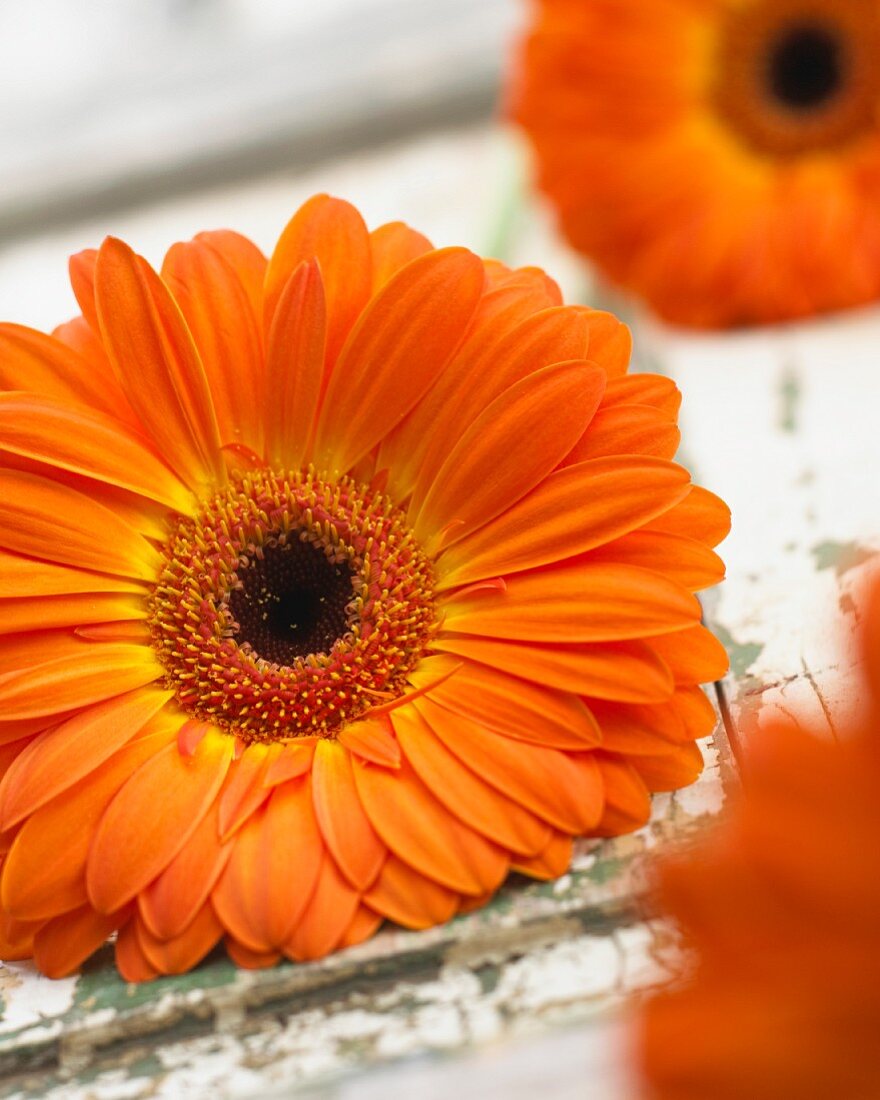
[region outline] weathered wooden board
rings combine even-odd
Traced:
[[[569,875],[551,885],[509,884],[486,909],[422,934],[388,930],[366,945],[307,966],[282,965],[270,971],[243,973],[218,956],[191,974],[134,988],[116,978],[106,958],[93,961],[81,976],[53,984],[35,975],[27,964],[8,964],[2,972],[5,1003],[0,1031],[0,1097],[75,1098],[100,1084],[100,1096],[178,1097],[195,1081],[206,1096],[259,1096],[270,1088],[336,1081],[347,1072],[405,1056],[453,1052],[534,1034],[553,1026],[609,1018],[627,996],[661,975],[665,932],[644,919],[640,906],[640,857],[655,845],[697,829],[717,808],[721,796],[717,767],[711,763],[705,780],[695,789],[659,799],[652,825],[634,837],[583,847]]]
[[[877,429],[877,350],[880,345],[880,311],[870,310],[846,316],[727,336],[686,336],[648,326],[641,329],[644,344],[679,383],[684,394],[682,428],[686,451],[705,483],[729,501],[734,517],[733,530],[723,549],[729,579],[711,597],[707,611],[733,659],[728,689],[734,721],[741,722],[744,708],[758,709],[761,724],[776,711],[794,707],[833,734],[859,704],[857,597],[880,549],[880,433]]]
[[[583,1095],[586,1081],[597,1100],[631,1095],[622,1075],[624,1038],[615,1022],[627,995],[662,977],[667,936],[640,911],[643,856],[675,836],[689,836],[718,813],[730,764],[721,730],[705,749],[709,767],[692,789],[657,799],[652,824],[633,838],[583,846],[570,875],[547,887],[512,882],[487,909],[421,935],[384,930],[372,943],[316,964],[249,975],[216,958],[189,976],[129,988],[99,959],[78,979],[49,984],[23,964],[0,969],[0,1097],[176,1097],[187,1093],[234,1097],[284,1095],[294,1088],[341,1098],[395,1094],[487,1096],[493,1087],[513,1098],[535,1094],[525,1064],[541,1065],[541,1088],[553,1096]],[[683,388],[684,454],[699,480],[724,496],[735,510],[734,533],[723,549],[730,580],[706,601],[707,616],[730,647],[734,669],[725,689],[735,728],[745,706],[788,706],[794,700],[835,713],[848,696],[837,680],[839,667],[853,665],[850,604],[866,558],[877,548],[879,438],[874,430],[872,349],[880,333],[880,317],[869,314],[778,331],[698,338],[662,329],[634,314],[641,367],[668,371]],[[584,293],[582,269],[550,236],[546,214],[519,203],[509,181],[519,172],[519,153],[495,129],[480,127],[439,134],[373,155],[349,158],[308,176],[282,175],[88,223],[36,238],[0,253],[0,314],[47,327],[74,309],[63,272],[66,254],[115,231],[157,260],[167,242],[206,227],[233,223],[268,248],[291,210],[310,192],[325,188],[355,200],[372,223],[402,216],[443,244],[459,243],[548,267],[572,295]]]

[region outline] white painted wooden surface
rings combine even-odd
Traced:
[[[192,976],[129,989],[99,965],[80,979],[48,984],[23,964],[0,969],[0,1097],[46,1096],[52,1100],[193,1095],[240,1098],[300,1093],[344,1100],[398,1095],[479,1097],[588,1096],[597,1100],[631,1099],[623,1008],[629,995],[664,976],[669,932],[645,920],[639,908],[643,856],[701,827],[721,810],[729,757],[723,730],[706,747],[708,769],[693,789],[656,799],[652,823],[637,836],[583,848],[571,874],[554,886],[510,886],[490,909],[420,935],[386,930],[370,944],[314,965],[246,975],[217,960]],[[787,706],[795,699],[828,711],[842,707],[848,695],[837,685],[838,667],[851,663],[849,602],[864,566],[855,565],[877,548],[880,452],[874,360],[880,315],[871,313],[784,330],[697,338],[661,329],[634,314],[640,365],[669,372],[683,388],[683,456],[700,481],[725,497],[734,509],[734,533],[722,550],[730,571],[726,586],[706,598],[707,616],[730,644],[735,669],[725,688],[735,723],[745,706]],[[86,222],[22,241],[0,252],[0,315],[46,327],[74,311],[63,268],[68,253],[117,232],[156,261],[168,242],[207,227],[234,225],[268,249],[292,209],[313,190],[329,190],[355,201],[372,224],[401,216],[442,244],[461,243],[514,261],[543,263],[575,300],[587,285],[579,264],[553,239],[545,213],[514,202],[520,153],[498,130],[483,126],[443,132],[371,155],[348,157],[307,175],[290,173]]]
[[[643,343],[678,381],[685,395],[682,414],[684,447],[704,481],[727,500],[735,514],[732,533],[724,547],[729,579],[710,599],[709,611],[732,655],[733,669],[728,687],[734,719],[741,722],[744,708],[758,711],[761,724],[777,710],[796,708],[832,733],[859,702],[856,599],[880,547],[880,433],[876,424],[880,397],[880,310],[874,309],[803,324],[722,337],[687,336],[644,326]]]

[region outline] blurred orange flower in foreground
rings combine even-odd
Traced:
[[[751,733],[744,769],[744,785],[725,822],[690,854],[665,864],[660,875],[660,906],[678,921],[695,961],[683,984],[660,993],[647,1003],[641,1031],[642,1059],[651,1097],[667,1100],[872,1100],[880,1095],[880,741],[880,588],[875,590],[865,636],[871,707],[861,729],[839,731],[839,741],[820,740],[812,730],[793,721]]]
[[[71,275],[83,315],[50,336],[9,324],[0,328],[0,718],[1,956],[32,957],[47,975],[70,973],[115,930],[117,966],[133,981],[190,968],[223,938],[233,959],[248,967],[316,957],[367,938],[384,918],[421,929],[491,896],[511,869],[550,879],[567,869],[573,836],[631,831],[648,818],[650,792],[692,782],[702,765],[694,740],[711,730],[714,711],[698,685],[725,672],[726,653],[701,623],[695,591],[722,578],[723,565],[710,548],[728,531],[728,509],[676,465],[678,390],[664,377],[628,374],[629,333],[612,315],[562,304],[557,286],[538,269],[511,270],[460,248],[438,249],[401,223],[370,231],[350,204],[319,195],[293,216],[268,263],[253,244],[232,232],[207,233],[170,249],[160,275],[118,239],[74,258]]]
[[[880,6],[873,0],[538,0],[534,23],[511,78],[512,112],[527,130],[536,150],[540,182],[557,208],[565,232],[575,247],[592,257],[612,280],[644,296],[667,320],[688,325],[711,327],[777,321],[860,304],[880,297]]]

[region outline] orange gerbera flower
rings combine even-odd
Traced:
[[[667,319],[689,325],[714,326],[782,320],[864,303],[880,297],[880,5],[870,0],[537,0],[537,15],[514,78],[513,112],[529,133],[536,149],[541,184],[556,206],[565,232],[575,247],[592,257],[611,279],[645,297]]]
[[[233,959],[248,967],[316,957],[369,936],[384,917],[422,929],[491,894],[512,868],[543,879],[566,869],[573,836],[632,830],[648,817],[648,791],[690,783],[701,769],[695,741],[713,726],[712,709],[698,684],[724,672],[725,653],[701,623],[694,591],[721,578],[723,565],[709,547],[727,532],[728,510],[675,464],[677,389],[664,377],[627,375],[628,331],[608,314],[562,305],[556,285],[537,269],[512,271],[460,248],[440,249],[399,223],[368,232],[353,206],[317,196],[292,217],[268,263],[253,244],[231,232],[207,233],[169,250],[160,276],[118,239],[73,258],[72,279],[83,315],[49,336],[10,324],[0,329],[0,652],[2,955],[33,958],[47,975],[70,973],[115,930],[118,968],[133,981],[191,967],[223,937]]]
[[[677,919],[696,958],[684,984],[661,993],[648,1003],[642,1025],[642,1055],[650,1096],[667,1100],[872,1100],[880,1095],[880,941],[880,875],[877,868],[880,837],[880,587],[869,615],[866,651],[873,707],[861,730],[839,730],[839,742],[822,741],[809,727],[780,723],[750,737],[742,792],[725,823],[692,853],[663,867],[660,904]]]

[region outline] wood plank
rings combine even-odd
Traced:
[[[610,1012],[631,992],[657,980],[663,937],[643,916],[642,856],[670,838],[694,834],[717,811],[721,800],[720,775],[712,748],[707,746],[709,765],[702,781],[686,791],[657,797],[652,823],[637,834],[607,842],[583,842],[569,874],[551,884],[509,882],[486,908],[423,933],[387,929],[365,945],[308,965],[283,964],[262,972],[240,971],[219,954],[190,974],[132,987],[114,975],[109,949],[76,977],[53,983],[35,974],[29,963],[2,966],[4,1008],[0,1020],[0,1098],[38,1091],[47,1099],[72,1095],[70,1081],[146,1077],[145,1090],[161,1066],[175,1067],[178,1082],[195,1073],[221,1078],[246,1069],[256,1047],[267,1053],[261,1085],[303,1081],[408,1055],[460,1049]],[[131,1091],[126,1096],[152,1095],[149,1091]]]
[[[880,439],[876,419],[876,350],[880,336],[880,309],[800,324],[727,335],[689,336],[645,322],[637,326],[642,345],[678,382],[684,394],[681,422],[685,449],[706,485],[725,498],[733,510],[733,531],[721,550],[728,566],[728,580],[711,595],[707,607],[710,620],[731,653],[732,668],[727,687],[734,721],[740,725],[747,711],[759,711],[759,726],[778,712],[796,708],[832,735],[859,702],[857,597],[880,549]]]

